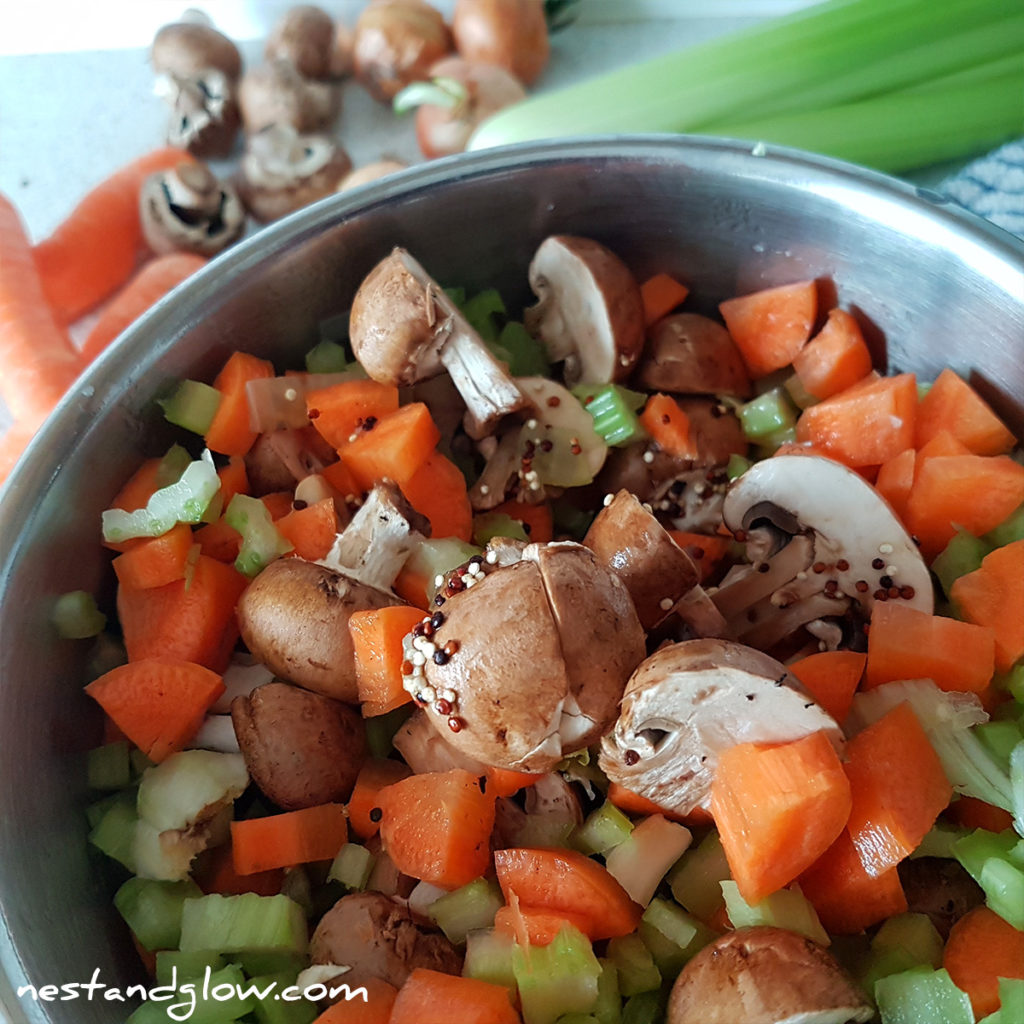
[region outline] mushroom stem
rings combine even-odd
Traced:
[[[727,621],[733,622],[747,609],[771,595],[782,586],[810,567],[813,554],[813,542],[807,535],[797,535],[773,556],[755,565],[745,567],[731,578],[727,576],[723,584],[712,596],[712,601]]]

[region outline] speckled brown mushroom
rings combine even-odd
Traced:
[[[825,949],[800,934],[776,927],[760,926],[732,930],[702,949],[681,971],[673,986],[667,1010],[666,1024],[850,1024],[872,1020],[874,1008],[860,989]]]
[[[140,210],[143,233],[147,243],[154,252],[159,254],[179,251],[211,256],[221,251],[240,237],[245,228],[245,210],[234,188],[228,183],[219,181],[205,163],[181,163],[176,167],[149,175],[140,189]]]
[[[372,380],[405,387],[448,371],[466,405],[466,430],[477,439],[489,433],[501,418],[526,406],[526,398],[444,290],[408,252],[398,247],[376,265],[363,280],[353,300],[350,318],[350,339],[354,354]]]
[[[628,680],[615,726],[602,740],[599,762],[609,779],[671,811],[686,816],[698,808],[708,810],[710,787],[721,751],[739,743],[783,743],[823,729],[839,750],[844,738],[838,725],[813,699],[781,663],[757,650],[724,640],[705,638],[685,641],[663,648],[646,659]]]
[[[567,383],[606,383],[627,378],[641,353],[644,340],[644,313],[639,287],[629,268],[610,250],[592,239],[557,234],[544,240],[532,258],[528,271],[529,283],[538,299],[537,303],[524,311],[524,320],[531,333],[542,341],[551,360],[564,363],[563,373]]]
[[[249,138],[236,181],[237,190],[246,208],[255,219],[266,224],[335,192],[339,183],[352,166],[346,152],[327,136],[316,134],[301,135],[287,125],[276,125],[259,132]]]
[[[341,78],[351,70],[351,54],[343,47],[339,47],[339,39],[334,21],[326,11],[316,5],[302,4],[289,8],[275,24],[265,43],[264,54],[268,62],[280,59],[289,61],[303,77],[317,80]]]
[[[327,130],[335,120],[339,111],[340,95],[338,87],[334,83],[304,78],[289,60],[276,59],[248,70],[239,83],[238,100],[243,124],[247,133],[252,135],[274,125],[288,125],[301,134],[321,132]]]
[[[424,702],[430,720],[451,745],[486,764],[529,771],[548,771],[568,754],[584,748],[601,736],[615,718],[625,680],[644,655],[644,635],[625,586],[582,545],[567,542],[526,545],[518,562],[490,571],[476,563],[441,589],[446,599],[435,617],[437,624],[430,638],[420,638],[414,652],[420,655],[422,675],[411,674],[407,686]]]

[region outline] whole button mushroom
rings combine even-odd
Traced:
[[[250,695],[235,697],[230,708],[236,736],[250,776],[263,793],[282,809],[291,810],[347,800],[367,754],[366,736],[362,718],[357,711],[345,703],[280,682],[273,682],[256,688]]]
[[[350,54],[339,43],[338,33],[329,14],[318,6],[303,4],[288,9],[273,28],[265,44],[265,56],[268,61],[283,59],[290,62],[303,77],[317,80],[342,78],[351,68]]]
[[[645,654],[644,635],[625,585],[580,544],[564,542],[526,545],[519,561],[489,571],[474,561],[462,576],[455,575],[441,592],[447,599],[431,620],[437,624],[432,636],[413,645],[425,657],[421,675],[412,674],[406,685],[425,705],[430,721],[453,746],[485,764],[534,772],[550,771],[562,758],[595,742],[615,719],[625,680]]]
[[[269,61],[250,70],[244,75],[239,86],[238,97],[242,120],[247,133],[251,135],[275,125],[286,125],[301,133],[321,132],[330,127],[339,112],[340,92],[333,83],[304,78],[289,60],[278,59]]]

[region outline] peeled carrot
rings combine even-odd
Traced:
[[[517,940],[524,936],[531,946],[545,946],[550,944],[567,923],[585,934],[589,923],[587,919],[568,910],[551,910],[523,905],[517,902],[513,905],[506,905],[497,911],[494,922],[495,931]]]
[[[231,355],[212,384],[223,396],[205,436],[207,446],[213,451],[232,456],[244,456],[255,442],[258,433],[251,428],[246,383],[250,380],[275,376],[272,363],[244,352],[236,351]]]
[[[250,491],[247,470],[244,459],[238,456],[232,456],[225,465],[219,468],[217,472],[220,483],[220,495],[224,509],[228,506],[232,498],[239,493],[248,495]]]
[[[203,257],[187,253],[172,253],[149,260],[112,298],[87,336],[81,347],[81,357],[87,361],[92,361],[118,336],[167,293],[207,263]]]
[[[793,357],[793,365],[802,386],[812,396],[820,400],[830,397],[854,385],[868,375],[872,369],[872,358],[856,319],[844,310],[836,308],[830,311],[825,326]]]
[[[233,563],[239,554],[241,546],[241,535],[222,518],[201,527],[193,533],[193,540],[199,545],[202,554],[223,563]]]
[[[494,767],[488,767],[486,773],[487,787],[495,796],[502,797],[511,796],[523,789],[535,784],[541,776],[539,774]]]
[[[472,510],[469,500],[465,478],[457,466],[438,451],[434,451],[427,459],[414,476],[402,486],[403,493],[416,510],[429,519],[432,538],[454,537],[468,542],[472,535]]]
[[[350,496],[355,497],[359,495],[360,489],[352,474],[344,463],[340,459],[325,466],[321,474],[334,489],[337,493],[346,498]]]
[[[917,457],[919,461],[915,463],[915,476],[918,465],[923,465],[925,460],[936,457],[968,455],[972,454],[967,446],[952,432],[944,427],[936,431],[917,448]]]
[[[222,843],[203,852],[194,863],[192,873],[197,883],[205,894],[215,893],[230,895],[253,893],[263,896],[275,895],[281,892],[285,876],[282,868],[276,868],[247,875],[239,875],[234,868],[232,847],[231,843]]]
[[[812,654],[792,663],[788,667],[821,706],[838,722],[842,722],[848,715],[854,694],[863,675],[867,659],[866,654],[852,651],[826,651]]]
[[[999,978],[1024,979],[1024,932],[1015,928],[986,906],[979,906],[969,911],[952,926],[943,954],[943,965],[956,985],[969,995],[975,1016],[979,1020],[1000,1009]]]
[[[733,543],[732,537],[728,537],[675,530],[669,530],[670,534],[677,544],[691,559],[700,571],[702,582],[710,577],[729,552]]]
[[[659,814],[671,820],[690,825],[706,825],[712,822],[711,816],[699,808],[685,817],[659,805],[647,798],[630,790],[615,782],[610,782],[606,798],[615,806],[629,815],[644,815]]]
[[[824,853],[844,829],[851,807],[850,785],[831,742],[824,732],[816,732],[792,742],[771,746],[746,743],[729,748],[721,755],[711,788],[711,809],[732,876],[747,903],[756,903],[792,882]]]
[[[284,518],[292,512],[294,496],[291,491],[275,491],[261,496],[260,499],[269,511],[272,521],[276,523]]]
[[[908,448],[883,463],[879,468],[874,484],[877,491],[889,504],[901,521],[905,524],[907,519],[907,504],[913,484],[917,454],[912,448]]]
[[[333,859],[349,836],[344,804],[328,803],[264,817],[231,821],[231,834],[233,862],[235,873],[242,875]]]
[[[354,994],[364,988],[367,996],[355,995],[351,999],[343,998],[330,1006],[314,1019],[313,1024],[390,1024],[392,1010],[398,991],[394,986],[380,978],[372,976],[364,976],[349,985]]]
[[[416,569],[407,561],[400,571],[392,586],[393,591],[408,604],[426,611],[431,604],[429,591],[433,591],[433,579],[428,579],[428,573],[424,570]]]
[[[505,502],[492,509],[493,513],[507,515],[512,519],[522,524],[531,542],[540,543],[550,542],[553,538],[553,518],[550,504],[545,502],[533,504],[511,500]]]
[[[412,775],[411,770],[404,762],[382,758],[371,758],[364,762],[358,774],[348,805],[349,822],[353,832],[362,839],[367,839],[379,833],[381,813],[373,813],[380,810],[379,795],[384,788]]]
[[[640,284],[640,290],[644,313],[645,326],[649,327],[683,303],[689,293],[689,288],[667,273],[658,273]]]
[[[333,448],[340,449],[349,443],[367,422],[373,422],[399,408],[398,388],[370,380],[360,379],[346,381],[323,388],[311,390],[306,393],[306,402],[308,414],[315,429]]]
[[[659,393],[651,396],[638,419],[654,441],[666,452],[683,459],[691,459],[697,455],[688,415],[671,396]]]
[[[416,607],[398,605],[372,610],[358,610],[351,613],[348,626],[353,647],[358,695],[364,717],[372,717],[386,713],[410,701],[413,697],[404,689],[403,662],[403,638],[416,625],[423,620],[424,612]]]
[[[200,665],[175,658],[149,658],[122,665],[104,674],[86,686],[85,690],[103,709],[131,741],[153,761],[159,762],[183,747],[195,735],[208,709],[226,690],[219,674]]]
[[[969,622],[992,629],[995,636],[995,666],[1001,672],[1008,672],[1015,662],[1024,655],[1024,540],[1019,540],[998,548],[983,558],[981,565],[978,569],[955,580],[951,589],[950,598],[959,616]]]
[[[275,520],[275,525],[282,536],[292,545],[293,549],[289,554],[306,560],[315,561],[325,557],[333,544],[339,528],[338,518],[333,498],[327,497],[305,508],[292,508],[284,515]]]
[[[997,833],[1013,827],[1013,816],[1010,812],[976,798],[961,796],[950,804],[945,813],[945,817],[963,828],[971,830],[980,829]]]
[[[988,686],[994,671],[995,635],[991,629],[914,609],[895,601],[875,602],[872,612],[868,637],[868,651],[863,688],[868,689],[895,680],[930,678],[943,690],[981,692]]]
[[[448,1022],[463,1024],[520,1024],[521,1018],[512,1005],[509,991],[505,986],[467,977],[443,973],[424,968],[415,968],[399,991],[392,1008],[389,1024],[425,1024],[426,1019]]]
[[[897,706],[852,738],[847,745],[846,773],[850,783],[852,803],[847,829],[867,873],[875,877],[894,867],[916,848],[952,797],[952,789],[936,753],[910,705],[905,703]]]
[[[948,367],[941,372],[919,404],[916,419],[916,447],[920,447],[941,430],[948,430],[972,452],[979,455],[997,455],[1009,452],[1016,443],[1015,437],[975,389]]]
[[[0,367],[0,393],[21,429],[4,443],[13,451],[25,435],[38,427],[76,379],[84,364],[48,305],[25,231],[16,209],[6,197],[0,195]]]
[[[339,448],[340,457],[350,471],[361,490],[368,490],[379,480],[387,478],[402,486],[412,478],[432,453],[441,436],[427,406],[421,402],[413,402],[381,417],[371,427],[366,423],[355,439]]]
[[[158,537],[144,539],[114,559],[112,564],[120,584],[133,589],[143,589],[162,586],[184,578],[190,552],[194,543],[192,531],[188,524],[178,523],[166,533]]]
[[[193,159],[184,151],[172,148],[161,148],[140,157],[118,170],[88,193],[50,237],[35,246],[34,257],[47,299],[59,322],[69,324],[111,295],[132,275],[144,245],[139,209],[139,196],[142,184],[150,174]]]
[[[817,285],[811,280],[771,288],[726,300],[718,306],[731,336],[739,348],[751,376],[756,379],[789,365],[807,342],[817,313]]]

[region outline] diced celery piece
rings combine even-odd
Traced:
[[[159,489],[178,482],[193,460],[188,450],[181,445],[176,443],[171,446],[161,459],[155,474],[155,484]]]
[[[598,979],[598,996],[592,1012],[599,1024],[620,1024],[622,1003],[619,987],[617,967],[606,958],[599,958],[599,963],[601,967],[601,974]]]
[[[573,1013],[569,1013],[558,1018],[556,1024],[600,1024],[597,1017],[593,1014]]]
[[[345,843],[334,858],[328,874],[328,878],[339,882],[351,891],[360,891],[365,888],[374,864],[374,856],[366,847],[356,843]]]
[[[345,371],[349,365],[348,354],[344,346],[335,341],[325,338],[306,353],[304,361],[308,373],[333,373]]]
[[[575,826],[560,815],[551,815],[537,814],[527,816],[517,833],[517,844],[524,847],[564,847],[570,845],[570,838]]]
[[[953,845],[953,855],[976,881],[980,882],[980,875],[986,861],[990,859],[1005,859],[1009,857],[1017,842],[1017,837],[1008,831],[997,833],[981,829],[977,829],[967,835],[960,838]]]
[[[294,999],[290,997],[296,993],[290,993],[288,999],[283,998],[282,994],[297,982],[297,974],[291,970],[252,977],[246,986],[255,999],[253,1010],[257,1024],[313,1024],[319,1013],[317,1004],[304,998]]]
[[[998,988],[1000,999],[999,1024],[1009,1024],[1024,1021],[1024,980],[1016,979],[1000,978]],[[986,1022],[992,1018],[985,1018]]]
[[[1018,724],[1013,721],[991,721],[974,727],[974,732],[988,750],[998,759],[1008,767],[1011,753],[1024,736]]]
[[[593,481],[593,474],[590,462],[583,452],[581,445],[591,439],[604,450],[604,443],[594,431],[589,439],[580,437],[577,431],[569,427],[547,425],[544,430],[542,444],[537,444],[538,432],[536,428],[524,424],[521,430],[517,450],[517,459],[527,458],[542,485],[561,487],[583,486]]]
[[[139,785],[137,804],[139,816],[161,831],[173,829],[186,829],[213,805],[226,804],[241,795],[248,786],[249,778],[243,755],[202,750],[185,750],[177,752],[145,771]]]
[[[292,544],[281,535],[274,524],[266,504],[257,498],[240,493],[233,496],[224,515],[225,522],[242,535],[242,545],[234,564],[237,571],[250,578],[256,576],[272,561],[292,550]]]
[[[1014,827],[1018,834],[1024,837],[1024,740],[1015,746],[1010,756],[1010,767],[1009,774],[1012,794]]]
[[[105,854],[120,863],[133,873],[136,871],[135,848],[135,841],[138,818],[136,810],[134,792],[126,791],[117,795],[90,831],[89,841]]]
[[[1024,538],[1024,504],[1011,514],[1006,520],[984,535],[984,539],[994,548],[1004,546]]]
[[[460,286],[450,286],[443,289],[444,292],[453,303],[460,307],[466,302],[466,292],[464,287]]]
[[[284,895],[265,896],[246,893],[232,896],[212,894],[185,901],[182,913],[180,942],[172,944],[183,950],[215,949],[226,954],[247,951],[261,952],[304,953],[307,945],[306,919],[301,907]]]
[[[823,927],[813,906],[798,889],[783,889],[771,894],[759,903],[753,905],[746,903],[733,880],[723,880],[720,884],[730,920],[734,927],[766,925],[782,928],[804,935],[822,946],[828,946],[830,941],[827,933]]]
[[[371,756],[385,758],[389,756],[393,749],[393,738],[415,709],[413,705],[407,703],[383,715],[373,716],[364,720],[368,747]]]
[[[861,957],[853,976],[865,993],[873,993],[878,980],[922,966],[906,949],[896,946],[887,946],[879,948],[872,947]]]
[[[142,751],[137,748],[133,748],[130,753],[130,761],[133,778],[140,779],[146,770],[154,766],[155,763]]]
[[[739,454],[732,453],[726,465],[726,473],[730,481],[734,480],[741,476],[749,469],[752,464],[751,460]]]
[[[621,1016],[621,1024],[659,1024],[664,1019],[665,1001],[665,996],[661,990],[652,990],[636,994],[627,1000],[623,1008]]]
[[[761,442],[780,431],[795,427],[796,419],[796,411],[783,388],[777,387],[757,396],[741,406],[737,411],[744,434],[750,441]]]
[[[789,398],[798,409],[803,410],[817,403],[820,400],[808,392],[797,374],[793,373],[784,381],[783,386]]]
[[[106,616],[98,610],[94,595],[81,589],[61,594],[54,602],[51,618],[59,636],[65,639],[85,639],[100,635],[106,626]]]
[[[293,950],[258,950],[254,951],[243,951],[231,954],[231,960],[238,963],[243,969],[248,977],[254,978],[259,976],[285,973],[295,977],[308,965],[308,956]]]
[[[240,994],[248,989],[242,969],[236,964],[229,964],[221,969],[180,984],[177,997],[171,997],[166,1003],[153,1001],[146,1002],[128,1019],[127,1024],[148,1024],[186,1019],[192,1024],[228,1024],[243,1017],[252,1010],[255,1003],[254,996]]]
[[[543,344],[531,335],[523,324],[517,321],[508,321],[501,330],[494,347],[502,349],[507,356],[509,374],[514,377],[550,376],[550,365]]]
[[[585,385],[574,388],[572,392],[581,402],[583,406],[593,419],[595,430],[609,446],[623,447],[648,437],[636,413],[648,399],[646,394],[635,392],[614,383],[600,386]]]
[[[227,965],[224,957],[214,951],[202,951],[182,952],[178,950],[157,951],[156,958],[156,980],[159,985],[171,985],[203,976],[207,968],[217,972]]]
[[[453,537],[428,539],[420,543],[413,551],[406,562],[404,568],[411,573],[422,574],[427,580],[427,595],[432,599],[437,589],[436,578],[462,565],[475,555],[483,553],[481,548]]]
[[[702,922],[671,901],[655,897],[645,911],[638,929],[643,942],[648,948],[662,976],[666,979],[674,977],[697,952],[715,938],[715,933]]]
[[[551,504],[555,536],[564,535],[582,541],[595,517],[595,513],[580,508],[567,499],[555,499]]]
[[[882,978],[875,984],[875,997],[883,1024],[918,1024],[941,1021],[945,1024],[974,1024],[974,1016],[968,996],[953,983],[947,971],[921,967]]]
[[[882,978],[917,967],[929,967],[936,969],[942,966],[943,950],[943,940],[927,915],[918,913],[904,913],[888,919],[872,939],[870,953],[864,962],[858,979],[867,992],[873,992],[875,983]]]
[[[130,805],[134,811],[134,796],[130,794],[123,794],[119,792],[109,793],[86,806],[86,816],[90,830],[94,828],[103,818],[110,808],[120,801]]]
[[[161,407],[168,422],[202,436],[207,432],[222,401],[222,394],[215,388],[202,382],[187,379],[180,382],[173,393],[167,398],[158,400],[157,404]]]
[[[464,976],[507,987],[514,993],[517,987],[512,965],[513,950],[515,943],[511,936],[496,932],[492,927],[471,932],[466,936],[466,950],[462,972]]]
[[[792,444],[796,442],[796,426],[785,426],[758,439],[756,443],[756,455],[760,458],[770,457],[784,444]]]
[[[659,988],[662,980],[662,976],[647,945],[637,932],[613,938],[608,942],[606,955],[609,961],[616,968],[620,993],[624,997]]]
[[[131,781],[130,747],[128,743],[122,740],[106,744],[89,751],[87,757],[87,781],[89,788],[96,790],[114,790],[123,788],[129,785]]]
[[[708,920],[723,902],[721,882],[730,878],[730,871],[718,833],[712,830],[697,847],[688,850],[677,866],[669,873],[668,880],[673,896],[683,907],[703,920]]]
[[[464,942],[468,933],[473,930],[491,927],[497,912],[505,903],[496,881],[478,878],[434,901],[429,908],[429,914],[452,943],[460,944]]]
[[[1007,673],[998,675],[995,680],[996,685],[1008,692],[1018,705],[1024,704],[1024,662],[1017,662]]]
[[[634,827],[632,821],[617,807],[608,800],[603,805],[591,812],[581,825],[576,827],[570,837],[571,845],[578,850],[589,855],[597,854],[604,855],[628,838]]]
[[[473,520],[473,543],[482,547],[495,537],[509,538],[529,542],[529,537],[522,522],[514,519],[506,513],[489,512],[477,515]]]
[[[978,881],[986,895],[986,904],[1016,929],[1024,931],[1024,870],[1018,865],[1006,860],[991,858],[983,866]]]
[[[662,879],[689,847],[692,841],[692,833],[683,825],[670,821],[661,814],[652,814],[638,823],[627,838],[606,855],[606,867],[635,902],[643,906],[650,901]]]
[[[591,1013],[598,999],[598,980],[602,971],[587,937],[574,927],[565,925],[549,945],[521,947],[516,944],[512,956],[513,970],[519,990],[524,1024],[554,1024],[561,1015],[569,1013]]]
[[[504,317],[506,310],[504,302],[496,289],[488,288],[467,298],[459,304],[463,315],[486,342],[494,342],[498,340],[499,334],[498,320]]]
[[[931,569],[939,581],[944,593],[948,596],[953,583],[960,577],[976,570],[980,567],[982,560],[992,550],[992,546],[985,541],[963,530],[958,530],[932,562]]]
[[[118,890],[114,898],[115,906],[141,944],[148,950],[171,949],[179,946],[181,934],[184,906],[202,895],[198,886],[191,880],[171,882],[133,877],[127,880]],[[210,942],[192,947],[199,949],[210,949]]]

